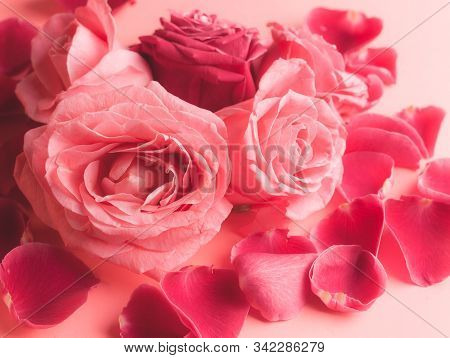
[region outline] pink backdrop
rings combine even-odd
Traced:
[[[415,27],[445,4],[445,0],[374,1],[286,0],[264,0],[214,1],[138,0],[134,6],[127,6],[116,13],[120,37],[124,44],[133,44],[139,35],[148,34],[157,26],[159,16],[167,16],[169,8],[180,11],[198,8],[247,25],[259,27],[267,36],[264,26],[268,21],[276,21],[292,25],[300,23],[308,11],[314,6],[353,8],[384,19],[384,30],[373,46],[394,46],[398,53],[398,83],[387,91],[375,110],[388,115],[412,104],[419,106],[434,104],[441,106],[450,114],[450,40],[449,35],[450,5],[406,36]],[[387,291],[368,312],[351,314],[340,314],[329,311],[313,296],[298,318],[286,322],[266,323],[251,315],[247,320],[241,333],[241,337],[436,337],[443,336],[438,331],[450,336],[450,280],[428,288],[421,288],[408,283],[407,274],[398,247],[387,237],[382,244],[380,258],[387,270],[389,277]],[[153,281],[106,262],[96,270],[96,275],[102,280],[101,284],[90,292],[88,302],[63,323],[55,327],[42,330],[34,330],[22,326],[12,332],[11,337],[118,337],[118,316],[133,290],[140,284]],[[246,214],[233,214],[226,222],[220,234],[191,260],[191,264],[213,264],[219,267],[228,266],[229,248],[241,238],[234,229],[250,219]],[[0,0],[0,19],[15,15],[1,4],[6,3],[36,25],[40,25],[52,14],[61,10],[54,0]],[[437,157],[450,156],[450,122],[447,116],[435,150]],[[415,177],[404,171],[396,173],[399,179],[393,190],[393,195],[414,190]],[[5,305],[0,304],[0,337],[17,324],[10,316]],[[80,257],[89,265],[94,265],[98,259],[79,253]],[[309,226],[312,220],[308,220],[304,225]]]

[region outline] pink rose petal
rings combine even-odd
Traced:
[[[311,268],[310,272],[311,286],[312,290],[323,302],[327,307],[333,310],[345,312],[358,311],[363,311],[368,309],[378,297],[382,295],[385,289],[387,275],[382,265],[376,257],[371,253],[356,245],[339,245],[337,246],[332,246],[325,251],[316,259]]]
[[[392,231],[403,253],[412,282],[421,286],[427,286],[444,280],[450,273],[450,205],[417,196],[405,196],[398,200],[391,199],[386,202],[386,220],[387,224]]]
[[[411,126],[415,128],[419,135],[421,136],[430,155],[433,155],[436,141],[445,113],[444,109],[434,106],[429,106],[421,108],[410,107],[405,109],[398,114],[399,117],[405,119]]]
[[[317,226],[311,231],[311,237],[316,241],[318,246],[324,248],[334,245],[359,245],[365,250],[377,255],[384,224],[384,211],[382,203],[376,195],[369,195],[367,196],[355,199],[350,203],[341,204],[336,210],[327,217],[319,222]]]
[[[254,234],[236,244],[232,250],[231,257],[239,278],[240,287],[246,296],[251,306],[259,311],[264,318],[270,321],[275,321],[291,319],[299,313],[305,302],[309,289],[308,271],[312,263],[317,256],[315,247],[309,239],[298,236],[289,237],[287,230],[276,229],[271,231]]]
[[[72,11],[81,6],[85,6],[87,2],[87,0],[57,0],[66,8]],[[114,9],[128,2],[133,2],[130,0],[108,0],[108,3],[111,8]]]
[[[441,158],[428,163],[423,173],[419,176],[418,183],[418,188],[421,194],[431,199],[449,204],[450,204],[450,158]]]
[[[384,197],[384,190],[392,181],[394,162],[392,158],[386,154],[374,152],[361,151],[348,153],[343,156],[344,174],[340,188],[345,198],[349,200],[370,194],[377,194]]]
[[[381,19],[374,17],[367,17],[364,13],[351,10],[333,10],[319,7],[314,9],[309,13],[307,21],[308,25],[312,32],[322,35],[326,41],[336,45],[339,51],[343,53],[348,51],[357,49],[371,41],[382,31],[382,23]]]
[[[15,248],[4,257],[0,267],[0,280],[3,284],[6,294],[4,299],[12,313],[19,319],[34,327],[43,327],[55,325],[63,321],[78,309],[86,300],[89,289],[98,283],[98,281],[87,266],[70,253],[58,247],[40,243],[29,243]]]
[[[123,310],[119,320],[121,333],[121,337],[126,338],[178,338],[185,337],[190,331],[182,322],[175,307],[171,305],[162,291],[153,286],[144,284],[135,289],[127,305]]]
[[[288,236],[288,230],[280,229],[275,229],[265,232],[261,232],[251,235],[234,245],[231,252],[231,261],[234,261],[235,258],[246,253],[261,253],[284,254],[292,254],[315,253],[316,249],[312,241],[302,236]]]
[[[237,276],[232,270],[216,269],[204,266],[189,266],[177,272],[170,272],[162,279],[161,286],[169,301],[183,313],[182,321],[191,331],[191,336],[207,338],[222,337],[237,337],[248,314],[249,306],[239,288]]]
[[[16,202],[7,198],[0,198],[0,259],[2,259],[10,250],[19,245],[26,226],[24,213]]]

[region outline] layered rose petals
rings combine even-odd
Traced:
[[[26,217],[19,205],[13,200],[6,198],[0,198],[0,260],[11,250],[20,244],[26,225]]]
[[[317,256],[315,247],[309,239],[295,236],[289,237],[287,230],[273,230],[252,235],[236,244],[233,248],[231,257],[238,276],[240,286],[251,306],[260,312],[263,317],[270,321],[275,321],[291,319],[300,312],[305,303],[309,288],[309,282],[308,273],[312,263]]]
[[[99,282],[84,264],[71,254],[60,248],[40,243],[30,243],[15,248],[4,257],[0,267],[0,279],[5,291],[4,299],[10,310],[19,320],[35,327],[45,327],[57,324],[65,320],[86,301],[89,289]]]
[[[60,103],[50,124],[28,132],[25,138],[24,155],[18,158],[16,168],[16,180],[41,220],[58,231],[65,243],[72,247],[80,248],[141,273],[146,272],[158,276],[182,264],[215,235],[231,210],[231,206],[224,197],[229,181],[229,162],[226,141],[226,129],[222,121],[212,113],[184,102],[168,93],[155,81],[147,87],[128,87],[94,96],[84,93],[69,97]]]
[[[428,163],[423,173],[419,176],[418,183],[418,188],[422,195],[431,199],[448,204],[450,204],[450,158],[440,158],[432,161]]]
[[[399,117],[407,121],[411,126],[415,128],[419,135],[421,136],[429,154],[433,156],[435,145],[440,128],[446,112],[441,108],[434,106],[430,106],[419,108],[411,106],[398,113]]]
[[[383,153],[393,158],[395,162],[396,166],[412,169],[418,169],[420,160],[429,157],[429,153],[422,139],[415,129],[405,121],[396,117],[390,117],[372,113],[355,115],[350,119],[350,123],[347,127],[348,131],[348,135],[346,151],[348,153],[360,151],[369,151]]]
[[[378,36],[382,29],[382,23],[381,19],[374,17],[367,17],[364,13],[351,10],[335,10],[323,8],[315,8],[309,13],[307,21],[308,25],[312,32],[322,35],[328,43],[335,44],[342,53],[357,49],[371,41]]]
[[[239,288],[238,279],[234,271],[223,269],[216,269],[204,266],[185,267],[182,271],[168,273],[161,282],[162,289],[170,302],[181,314],[181,320],[190,331],[189,337],[215,338],[222,337],[237,337],[248,314],[249,306],[243,294]]]
[[[392,231],[403,253],[412,282],[421,286],[428,286],[444,280],[450,273],[450,205],[417,196],[407,196],[397,200],[388,200],[386,204],[386,223]]]
[[[134,291],[127,305],[123,310],[119,318],[121,338],[175,338],[184,337],[189,333],[189,329],[182,323],[177,310],[167,299],[164,293],[159,289],[153,286],[143,284]]]
[[[325,219],[321,220],[311,233],[312,239],[316,241],[318,247],[325,248],[334,245],[359,245],[365,250],[377,255],[384,224],[384,213],[383,204],[377,196],[373,195],[368,196],[355,199],[350,203],[344,203]]]
[[[79,93],[98,93],[103,91],[115,89],[128,85],[147,85],[151,79],[150,69],[143,59],[134,52],[120,48],[116,38],[115,23],[110,8],[105,0],[88,0],[86,6],[77,8],[74,14],[70,13],[61,13],[53,15],[45,24],[42,31],[32,40],[31,59],[33,71],[18,84],[16,92],[28,115],[34,120],[44,123],[48,122],[57,104],[63,99]]]
[[[342,312],[363,311],[369,309],[376,299],[384,293],[387,276],[383,266],[373,254],[356,245],[339,245],[337,246],[332,246],[320,254],[311,267],[310,274],[311,286],[312,290],[322,301],[327,307],[333,310]]]
[[[382,153],[361,151],[348,153],[343,156],[344,172],[342,182],[340,186],[341,191],[346,199],[350,200],[370,194],[376,194],[383,198],[386,190],[391,186],[393,177],[394,162],[391,157]]]

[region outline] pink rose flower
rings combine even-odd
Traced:
[[[146,85],[151,79],[150,70],[143,60],[133,52],[121,49],[116,39],[115,32],[115,23],[106,0],[89,0],[86,6],[77,8],[74,14],[70,13],[62,13],[52,16],[43,27],[43,33],[38,34],[32,41],[31,58],[32,66],[34,71],[19,84],[16,91],[19,98],[23,104],[28,115],[36,121],[47,123],[58,102],[67,97],[79,92],[97,92],[116,88],[128,85]]]
[[[339,114],[324,100],[316,98],[315,79],[314,72],[302,59],[276,60],[261,79],[255,99],[221,110],[217,114],[223,118],[228,129],[232,167],[232,177],[230,191],[230,200],[236,204],[255,204],[270,201],[286,209],[288,217],[298,219],[324,207],[330,200],[342,176],[342,157],[345,147],[346,132]]]
[[[139,272],[146,272],[156,275],[174,268],[186,260],[217,233],[232,207],[224,197],[229,183],[230,171],[225,126],[221,119],[212,113],[189,104],[168,93],[156,82],[151,82],[147,88],[133,86],[94,95],[83,93],[71,96],[60,102],[49,124],[29,131],[25,137],[24,152],[17,160],[15,176],[19,186],[42,221],[57,230],[67,245],[81,248],[101,257]]]
[[[258,31],[219,19],[214,15],[209,16],[197,10],[185,15],[172,14],[170,20],[161,19],[163,28],[156,31],[153,35],[140,37],[141,43],[134,48],[150,62],[155,79],[159,82],[171,93],[197,106],[214,111],[250,98],[255,94],[255,85],[251,68],[265,51],[258,38]]]
[[[313,34],[305,27],[297,29],[290,29],[275,23],[270,24],[272,31],[273,42],[267,53],[264,57],[260,69],[260,76],[263,75],[275,60],[280,58],[284,59],[299,58],[305,60],[314,73],[317,96],[326,98],[333,102],[340,114],[346,116],[353,113],[361,111],[369,107],[373,104],[366,84],[363,78],[352,74],[346,71],[344,58],[340,52],[332,45],[328,43],[320,36]]]

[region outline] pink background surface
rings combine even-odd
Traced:
[[[384,30],[372,46],[392,46],[398,51],[398,84],[387,90],[381,102],[373,109],[381,113],[391,114],[412,104],[418,106],[433,104],[441,106],[450,114],[450,5],[408,35],[411,30],[445,4],[445,0],[374,1],[250,0],[228,1],[212,1],[138,0],[134,6],[126,6],[115,14],[117,20],[120,40],[126,45],[134,43],[139,35],[149,34],[158,24],[159,16],[167,16],[169,9],[183,11],[197,8],[249,26],[256,26],[267,36],[264,26],[268,21],[276,21],[291,25],[299,24],[310,9],[315,6],[360,10],[384,20]],[[340,314],[327,310],[318,299],[311,297],[309,303],[297,318],[287,322],[269,323],[260,320],[253,315],[249,316],[241,332],[241,337],[437,337],[450,334],[450,280],[428,288],[417,287],[408,282],[406,270],[398,249],[391,239],[387,238],[382,242],[380,257],[389,275],[387,291],[368,312],[349,314]],[[11,337],[118,337],[118,317],[133,290],[141,283],[153,283],[151,279],[133,273],[109,263],[104,263],[94,272],[102,280],[101,284],[90,292],[87,303],[61,324],[50,329],[35,330],[22,326],[14,330]],[[247,214],[233,214],[225,223],[221,232],[191,260],[192,264],[212,264],[218,267],[227,267],[230,247],[241,238],[236,232],[236,228],[250,220]],[[52,14],[61,10],[54,0],[0,0],[0,19],[15,15],[1,3],[6,3],[34,24],[40,25]],[[399,171],[392,196],[413,191],[415,186],[415,176],[406,171]],[[436,157],[450,156],[450,122],[447,115],[437,144]],[[18,323],[10,316],[5,305],[0,303],[0,337]],[[76,253],[89,265],[94,265],[99,260],[82,253]],[[319,213],[301,225],[308,227],[324,213]],[[293,230],[300,232],[297,226],[292,226]]]

